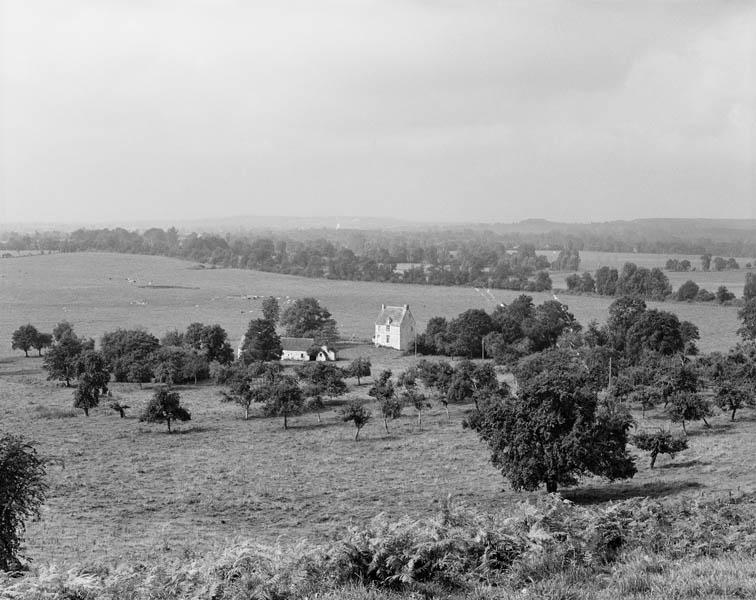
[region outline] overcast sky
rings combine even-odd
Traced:
[[[297,1],[0,0],[0,220],[9,221],[104,221],[215,217],[245,214],[386,216],[413,219],[509,222],[534,217],[580,222],[662,216],[756,218],[756,2],[588,1],[391,0]]]

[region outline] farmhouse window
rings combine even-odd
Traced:
[[[388,334],[386,337],[386,342],[389,343],[390,341],[390,337]]]

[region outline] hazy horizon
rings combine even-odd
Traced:
[[[756,218],[756,5],[745,2],[564,2],[356,1],[208,2],[40,1],[0,0],[0,223],[116,223],[190,221],[235,217],[382,218],[435,223],[509,223],[538,218],[573,223],[652,218]]]

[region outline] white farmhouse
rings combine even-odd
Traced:
[[[397,306],[388,306],[384,304],[375,323],[375,332],[373,341],[376,346],[388,347],[405,351],[414,348],[416,329],[415,320],[409,309],[409,305]]]

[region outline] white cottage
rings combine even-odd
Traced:
[[[304,338],[282,337],[281,340],[282,351],[281,360],[287,360],[310,361],[310,350],[315,344],[315,340],[312,338]]]
[[[384,304],[375,323],[375,332],[373,340],[375,345],[406,351],[414,347],[416,331],[415,326],[415,320],[409,309],[409,305],[397,306],[388,306]]]

